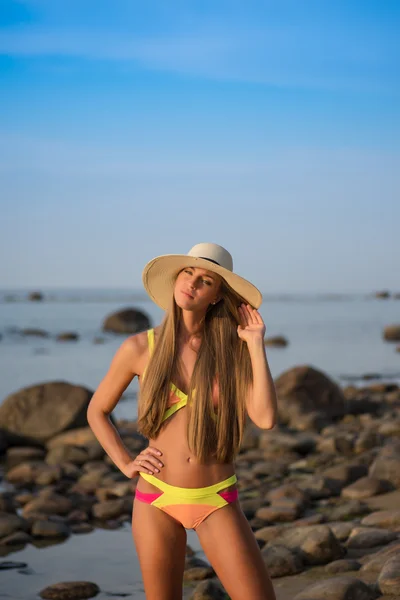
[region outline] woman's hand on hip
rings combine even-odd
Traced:
[[[141,472],[151,474],[158,473],[164,465],[159,458],[162,454],[159,450],[153,447],[149,446],[142,451],[137,457],[126,465],[120,470],[129,478],[134,478]]]

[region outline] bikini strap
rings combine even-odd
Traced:
[[[150,356],[152,355],[154,347],[154,329],[149,329],[151,330],[147,330],[148,344],[149,352]],[[146,367],[141,377],[142,380],[144,380],[145,374],[147,369]]]

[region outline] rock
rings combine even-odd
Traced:
[[[369,476],[381,479],[386,480],[397,488],[400,488],[400,446],[393,443],[382,448],[369,468]]]
[[[400,528],[400,509],[395,509],[393,510],[383,510],[374,512],[368,515],[361,520],[361,525],[366,526],[376,526],[384,528]]]
[[[306,526],[315,525],[323,523],[325,519],[324,515],[317,513],[295,520],[292,524],[292,526]]]
[[[367,475],[368,471],[368,467],[366,465],[353,463],[344,463],[346,464],[337,465],[324,470],[320,474],[324,477],[333,481],[342,488],[354,482]]]
[[[92,471],[94,472],[85,473],[80,477],[77,482],[77,486],[86,492],[91,494],[95,492],[100,488],[103,477],[104,474],[100,471]],[[97,498],[101,501],[109,499],[106,493],[96,494]]]
[[[186,553],[185,562],[185,570],[188,570],[192,568],[207,568],[210,566],[205,561],[200,558],[195,556],[188,553]]]
[[[377,595],[370,586],[354,577],[346,576],[341,576],[322,581],[311,585],[294,597],[294,600],[375,600]]]
[[[292,452],[306,455],[314,451],[316,447],[316,435],[308,433],[298,433],[293,434],[287,433],[273,429],[275,430],[265,431],[261,430],[259,434],[259,448],[271,453],[275,454],[278,449],[281,452]]]
[[[77,341],[79,340],[79,336],[80,335],[75,332],[62,332],[57,335],[56,338],[57,341]]]
[[[121,310],[108,316],[103,323],[103,330],[121,334],[135,334],[148,329],[151,327],[150,319],[145,313],[139,310],[131,308],[126,308],[128,309]]]
[[[70,531],[67,525],[61,522],[39,519],[33,522],[31,532],[32,536],[38,538],[65,538],[70,535]]]
[[[257,529],[254,533],[255,538],[259,541],[268,542],[273,540],[280,536],[283,529],[282,525],[268,526]]]
[[[325,525],[317,525],[315,526],[297,527],[296,529],[290,528],[282,531],[278,543],[290,549],[299,551],[301,556],[306,564],[311,565],[323,564],[344,557],[345,551],[333,534],[329,527]],[[268,546],[273,543],[269,541]]]
[[[110,500],[100,503],[94,504],[92,509],[94,517],[101,520],[106,520],[115,518],[125,513],[129,513],[132,511],[133,499],[128,497],[123,499]]]
[[[378,583],[380,590],[383,594],[394,595],[392,596],[399,594],[400,590],[400,555],[389,557],[385,563],[379,575],[378,579]]]
[[[0,515],[0,538],[3,538],[9,535],[18,531],[25,531],[25,532],[29,530],[29,525],[27,521],[23,518],[17,515],[13,514],[8,514],[4,513]]]
[[[242,510],[248,520],[252,519],[255,515],[256,512],[260,506],[261,502],[260,498],[246,498],[248,499],[244,499],[240,502]]]
[[[202,582],[197,585],[192,595],[191,594],[190,600],[226,600],[226,595],[224,589],[218,581],[210,579]]]
[[[45,452],[42,448],[34,447],[20,447],[16,446],[8,449],[6,453],[6,460],[7,470],[17,465],[26,461],[33,460],[41,460],[45,457]]]
[[[347,548],[369,548],[386,544],[398,538],[398,535],[385,529],[368,527],[355,527],[352,531],[348,539],[347,544]]]
[[[20,569],[28,567],[27,563],[22,562],[8,561],[1,561],[0,564],[0,570],[6,570],[16,568]]]
[[[29,293],[28,298],[29,301],[42,301],[44,298],[43,293],[39,291],[33,291]]]
[[[27,438],[26,436],[22,436],[11,432],[0,426],[0,455],[4,454],[8,448],[16,446],[34,446],[42,448],[42,444],[31,438]]]
[[[241,445],[240,450],[241,456],[248,450],[253,449],[258,447],[261,430],[252,423],[248,421],[245,428]]]
[[[291,500],[292,505],[274,504],[270,506],[262,507],[258,509],[255,516],[263,521],[268,522],[290,522],[295,520],[299,516],[300,512],[300,508],[296,501]]]
[[[15,511],[16,505],[16,501],[12,492],[0,492],[0,513],[4,512],[7,513],[14,513]]]
[[[298,487],[306,493],[311,499],[315,500],[325,498],[329,498],[332,496],[339,496],[341,489],[341,485],[334,480],[318,475],[316,475],[297,482]]]
[[[46,442],[46,446],[49,450],[56,447],[61,446],[67,445],[78,446],[86,446],[92,442],[96,442],[97,440],[93,432],[89,426],[85,427],[75,428],[56,435],[51,438]]]
[[[31,492],[21,491],[22,492],[16,494],[15,499],[16,503],[20,506],[24,506],[26,504],[35,497],[35,494]]]
[[[334,574],[351,571],[357,571],[361,568],[361,564],[357,560],[351,559],[340,559],[342,560],[337,560],[327,564],[325,567],[325,571],[329,574]]]
[[[0,539],[0,546],[21,546],[32,542],[31,536],[27,533],[23,531],[17,531],[5,537]]]
[[[108,474],[110,471],[110,466],[106,465],[104,461],[102,460],[90,460],[84,464],[80,472],[82,472],[82,470],[84,474],[97,473],[99,473],[103,475]]]
[[[391,419],[391,421],[382,423],[379,427],[378,432],[384,436],[387,437],[396,436],[400,436],[400,419]]]
[[[264,340],[265,346],[267,346],[286,347],[288,344],[288,340],[283,336],[274,336],[272,337],[267,338]]]
[[[19,464],[6,473],[6,480],[16,485],[31,485],[41,480],[44,485],[57,481],[61,478],[61,469],[51,466],[39,461],[30,461],[28,462]]]
[[[99,586],[94,583],[85,581],[75,581],[73,582],[62,582],[51,585],[39,592],[40,597],[46,600],[81,600],[91,598],[97,595],[100,591]]]
[[[95,492],[97,499],[102,502],[107,500],[111,500],[117,498],[131,497],[133,492],[133,483],[131,480],[114,483],[109,487],[97,488]]]
[[[48,453],[45,460],[48,465],[58,465],[67,462],[79,466],[83,465],[89,458],[87,450],[83,447],[79,447],[70,445],[65,445],[63,446],[57,446],[51,449]]]
[[[40,486],[48,486],[61,480],[63,473],[61,467],[56,465],[51,466],[47,466],[39,472],[35,478],[35,483]]]
[[[393,325],[387,326],[384,328],[383,335],[383,339],[387,341],[391,341],[398,342],[400,341],[400,324],[397,324]]]
[[[25,328],[20,331],[20,335],[26,336],[39,337],[44,338],[48,338],[50,334],[46,331],[38,328]]]
[[[383,441],[383,437],[378,432],[370,430],[363,430],[358,436],[355,442],[354,448],[354,452],[357,454],[363,453],[365,451],[382,445]]]
[[[183,580],[187,582],[190,581],[197,581],[202,580],[209,579],[215,576],[214,570],[210,567],[193,567],[184,571]]]
[[[82,386],[76,386],[60,381],[55,381],[24,388],[6,398],[0,407],[0,426],[8,431],[43,442],[66,430],[88,426],[86,414],[88,405],[92,395],[90,390]]]
[[[380,571],[383,567],[387,560],[393,556],[400,556],[400,542],[393,542],[386,547],[381,549],[373,554],[369,554],[361,560],[363,564],[361,571]]]
[[[269,476],[281,475],[286,474],[284,463],[285,461],[280,460],[276,459],[277,460],[267,460],[260,462],[255,463],[252,468],[251,471],[253,478],[262,478]]]
[[[295,426],[298,431],[319,431],[325,427],[329,422],[329,418],[321,411],[311,411],[307,413],[302,413],[297,415],[291,424],[293,427],[295,423]]]
[[[39,513],[45,515],[65,515],[72,511],[73,507],[73,504],[70,499],[64,496],[51,492],[40,496],[32,500],[25,505],[22,512],[23,516],[26,517],[31,513]]]
[[[351,532],[354,528],[354,524],[351,522],[342,522],[338,521],[336,522],[328,522],[327,524],[330,528],[337,539],[341,542],[346,541],[349,536]]]
[[[278,577],[295,574],[301,572],[303,569],[303,562],[301,556],[293,550],[279,544],[272,544],[264,547],[264,548],[261,552],[265,564],[271,577]]]
[[[362,499],[369,498],[373,496],[387,492],[390,489],[389,482],[378,479],[370,476],[365,476],[343,489],[341,494],[343,498]]]
[[[278,405],[278,412],[280,421],[284,423],[289,423],[296,429],[296,416],[300,414],[306,414],[315,410],[320,411],[330,418],[342,417],[346,412],[346,401],[342,391],[337,384],[323,373],[310,366],[305,365],[292,368],[280,375],[275,381],[275,386],[279,400]]]
[[[71,524],[70,529],[71,533],[76,534],[81,534],[90,533],[94,531],[94,527],[88,523],[75,523]]]
[[[346,456],[349,456],[353,454],[356,437],[356,433],[338,431],[331,435],[322,435],[317,445],[317,451],[329,454],[342,454]]]
[[[293,483],[286,483],[273,489],[268,492],[265,497],[266,500],[272,503],[276,503],[283,499],[294,499],[300,502],[302,506],[305,506],[308,502],[309,499],[307,494]]]
[[[365,514],[371,512],[367,505],[363,503],[359,500],[350,500],[333,508],[333,509],[329,511],[329,521],[339,521],[351,519]]]

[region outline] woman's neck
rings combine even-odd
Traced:
[[[199,335],[202,331],[204,319],[204,315],[200,315],[189,311],[182,311],[182,319],[180,323],[179,330],[179,336],[182,342],[187,342],[192,338]]]

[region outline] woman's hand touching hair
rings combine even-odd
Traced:
[[[264,338],[266,330],[266,327],[261,316],[258,311],[247,304],[242,303],[238,308],[241,319],[241,324],[237,326],[237,331],[239,338],[247,343],[247,344],[260,341],[264,342]]]
[[[149,446],[142,451],[136,458],[125,465],[121,470],[126,477],[131,478],[138,476],[140,472],[151,474],[158,473],[163,466],[164,466],[158,457],[163,454],[158,449]]]

